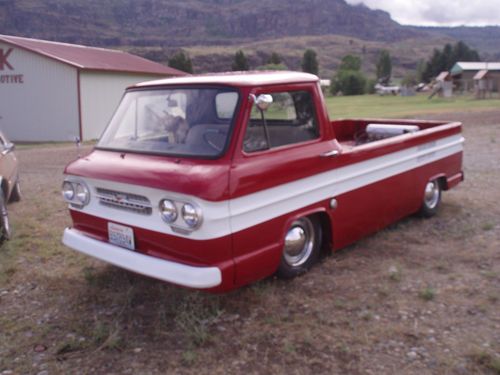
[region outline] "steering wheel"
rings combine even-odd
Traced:
[[[223,150],[223,146],[219,146],[217,141],[220,141],[221,137],[225,136],[225,132],[219,129],[209,129],[205,130],[202,136],[203,141],[208,145],[217,151],[220,152]]]

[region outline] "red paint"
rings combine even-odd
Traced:
[[[81,73],[80,69],[77,69],[77,90],[78,110],[79,130],[79,141],[82,142],[83,140],[83,132],[82,113],[81,92]]]
[[[14,70],[13,66],[11,64],[8,60],[9,56],[13,51],[13,48],[9,48],[5,53],[4,49],[0,49],[0,70],[5,70],[3,69],[7,68],[11,70]]]
[[[164,86],[170,82],[175,85],[225,84],[239,88],[242,99],[254,94],[294,90],[309,91],[315,100],[315,110],[320,129],[320,138],[311,141],[248,154],[243,153],[242,144],[252,104],[244,99],[237,116],[230,143],[224,155],[216,160],[206,160],[94,150],[91,154],[68,165],[66,174],[144,186],[191,195],[212,202],[226,201],[287,183],[431,142],[461,133],[461,124],[426,121],[368,119],[329,121],[319,84],[305,75],[294,79],[285,74],[278,73],[270,76],[268,85],[263,84],[266,75],[255,76],[257,84],[251,85],[250,76],[220,75],[184,78],[152,83],[152,87]],[[211,291],[226,291],[271,275],[279,267],[284,235],[289,225],[295,218],[319,212],[329,221],[335,251],[418,210],[422,202],[425,186],[432,178],[442,178],[445,190],[453,187],[463,180],[461,151],[445,158],[367,185],[337,196],[338,208],[331,211],[329,198],[251,227],[217,239],[198,241],[182,237],[163,234],[139,228],[133,228],[136,237],[137,251],[156,257],[192,265],[218,266],[223,272],[223,284]],[[392,138],[353,147],[355,135],[371,123],[418,125],[422,130],[414,134]],[[107,221],[76,211],[71,211],[74,227],[102,241],[107,241]],[[337,149],[341,153],[335,158],[321,158],[320,154]]]

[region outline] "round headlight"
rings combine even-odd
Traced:
[[[75,193],[74,188],[72,183],[68,181],[66,181],[63,183],[62,190],[62,194],[64,199],[68,201],[72,201],[75,195]]]
[[[159,208],[160,213],[161,217],[165,222],[169,223],[173,223],[177,218],[178,214],[177,209],[175,205],[172,201],[164,199],[164,200],[160,201]]]
[[[81,183],[77,183],[76,186],[76,200],[83,205],[85,205],[89,202],[90,194],[86,186]]]
[[[185,222],[190,228],[194,228],[198,226],[200,223],[201,219],[200,215],[197,210],[192,204],[187,203],[183,205],[182,210],[182,217]]]

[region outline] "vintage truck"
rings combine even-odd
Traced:
[[[275,274],[288,279],[305,272],[325,253],[340,249],[406,216],[419,212],[425,217],[435,214],[440,204],[442,191],[450,189],[463,180],[462,163],[463,141],[460,122],[361,119],[330,121],[317,77],[306,73],[290,72],[249,72],[184,77],[147,82],[129,88],[104,133],[91,153],[68,164],[61,193],[68,203],[73,225],[64,231],[63,241],[68,247],[123,268],[182,286],[214,292],[224,292]]]

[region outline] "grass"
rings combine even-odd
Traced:
[[[470,354],[470,358],[478,365],[484,369],[489,370],[490,373],[500,375],[500,357],[494,356],[487,352],[482,350],[478,350]]]
[[[430,287],[427,287],[419,291],[419,297],[425,301],[430,301],[434,299],[436,294],[436,293],[434,289]]]
[[[423,114],[445,113],[450,111],[450,119],[453,120],[452,112],[475,111],[480,111],[491,110],[500,108],[500,99],[495,99],[477,100],[470,96],[459,96],[448,99],[440,98],[427,99],[428,94],[419,94],[413,97],[366,95],[360,96],[326,97],[326,104],[331,119],[372,117],[373,118],[392,118],[417,116]]]

